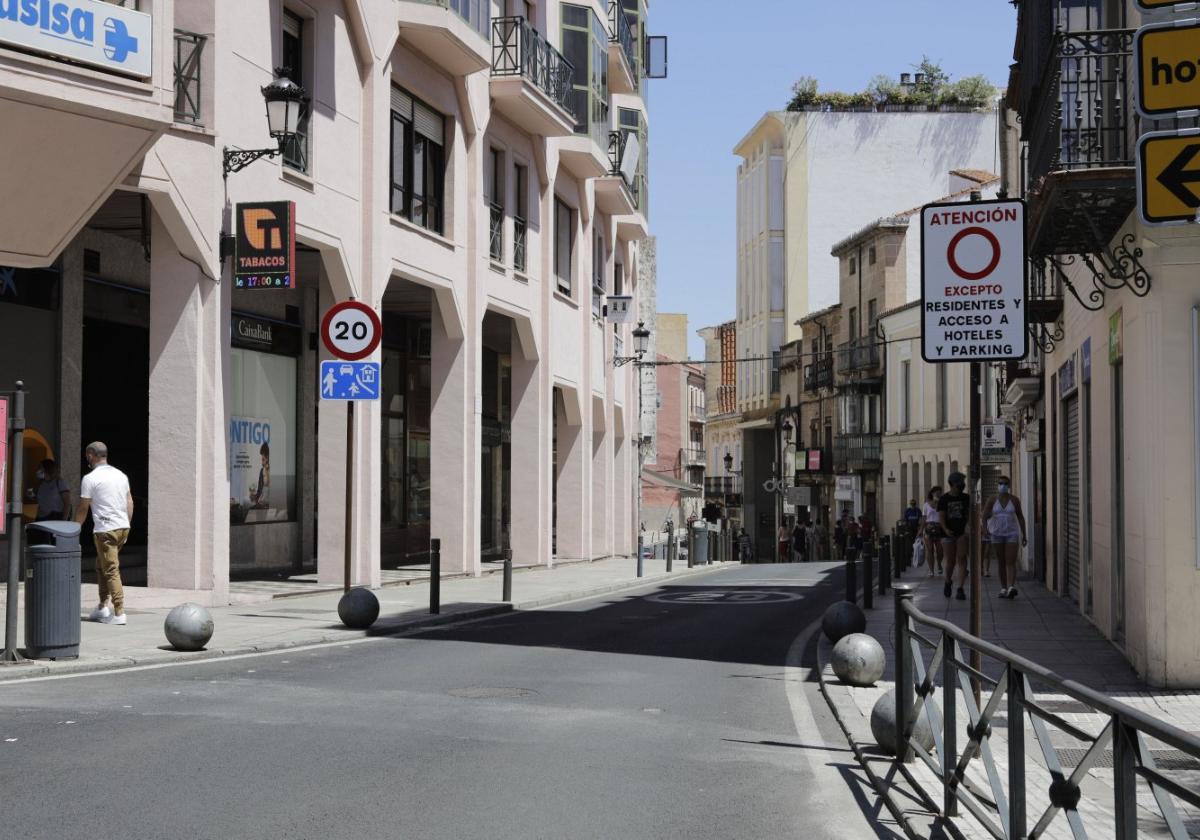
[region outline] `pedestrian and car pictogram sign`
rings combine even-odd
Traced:
[[[1027,355],[1025,204],[1019,200],[996,200],[965,203],[934,203],[922,208],[922,356],[930,363],[1017,360]]]
[[[1135,47],[1137,74],[1138,107],[1144,117],[1168,116],[1200,109],[1200,21],[1189,20],[1172,23],[1145,25],[1136,32]]]
[[[378,400],[380,396],[380,362],[350,362],[338,360],[326,360],[321,362],[320,371],[320,394],[322,400],[353,401],[363,401]]]
[[[373,308],[364,303],[352,300],[336,304],[328,310],[322,321],[321,328],[322,341],[331,354],[343,360],[354,361],[364,358],[375,351],[381,339],[382,329],[380,321]]]
[[[1137,160],[1138,203],[1143,221],[1150,225],[1182,224],[1196,221],[1200,208],[1200,128],[1174,132],[1157,132],[1144,135],[1139,142]]]

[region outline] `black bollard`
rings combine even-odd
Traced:
[[[878,585],[880,595],[886,595],[888,591],[891,580],[892,556],[892,551],[893,539],[888,536],[881,537],[879,578]]]
[[[669,536],[666,551],[666,572],[671,573],[673,569],[675,538],[673,533]]]
[[[511,603],[512,599],[512,561],[513,553],[511,549],[505,549],[503,557],[503,571],[502,600],[507,603]]]
[[[872,541],[867,541],[863,547],[863,608],[868,609],[873,609],[875,548]]]
[[[644,536],[639,535],[637,543],[637,577],[639,578],[643,577],[644,571],[643,569],[644,563],[643,553],[644,549]]]
[[[689,569],[694,568],[695,560],[695,542],[694,529],[689,526],[687,531],[688,537],[688,555],[687,566]]]
[[[430,614],[440,614],[440,538],[431,538],[430,563],[431,568],[430,575]]]
[[[857,603],[857,550],[849,547],[846,551],[845,567],[846,571],[846,600],[852,603]]]

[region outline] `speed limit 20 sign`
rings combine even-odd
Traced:
[[[321,327],[322,341],[331,354],[340,359],[350,361],[362,359],[372,354],[380,343],[382,330],[379,318],[371,306],[357,301],[346,301],[331,307],[324,316]]]
[[[1025,205],[1020,200],[998,200],[966,203],[935,203],[922,208],[922,356],[930,363],[1020,360],[1027,355],[1026,263]]]

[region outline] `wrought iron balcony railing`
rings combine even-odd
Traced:
[[[740,495],[742,491],[742,476],[710,476],[704,478],[705,497],[719,497],[733,495]]]
[[[627,60],[635,85],[638,79],[638,65],[633,32],[627,16],[620,0],[610,0],[609,7],[609,22],[610,40],[620,44]]]
[[[702,448],[689,447],[681,450],[681,459],[686,466],[704,466],[706,463],[706,451]]]
[[[489,202],[489,253],[490,259],[496,262],[502,262],[504,255],[504,209],[502,205],[494,202]]]
[[[824,388],[833,387],[833,352],[827,352],[816,357],[814,361],[804,367],[804,391],[809,392]]]
[[[838,351],[838,372],[843,373],[848,373],[873,369],[878,367],[880,363],[879,343],[871,336],[861,336],[839,345]]]
[[[544,93],[563,111],[573,119],[575,94],[573,82],[574,66],[521,16],[495,18],[492,24],[492,76],[523,76]]]
[[[174,121],[200,125],[202,120],[201,99],[201,62],[203,50],[207,40],[205,36],[182,30],[174,30]]]
[[[877,433],[843,434],[834,440],[834,469],[839,472],[856,469],[865,470],[878,469],[882,462],[882,435]]]
[[[1133,166],[1138,131],[1133,115],[1135,106],[1131,65],[1135,29],[1055,32],[1036,94],[1028,102],[1023,116],[1024,136],[1029,144],[1028,180],[1032,185],[1051,172]]]

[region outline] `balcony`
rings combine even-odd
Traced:
[[[861,336],[838,346],[838,373],[845,374],[874,371],[880,367],[880,350],[878,341],[871,336]]]
[[[205,36],[176,29],[174,36],[174,121],[198,125],[203,124],[201,74],[203,50],[207,40]]]
[[[637,159],[640,155],[637,136],[631,131],[613,131],[609,133],[608,155],[610,166],[608,173],[595,181],[595,198],[598,209],[602,212],[611,216],[624,216],[636,213],[637,208],[632,184],[636,182]],[[631,173],[628,180],[623,171]]]
[[[681,461],[685,467],[704,467],[706,464],[706,451],[702,448],[686,448],[681,450]]]
[[[1020,76],[1023,139],[1028,142],[1027,180],[1030,211],[1030,247],[1033,255],[1103,253],[1136,204],[1134,160],[1139,128],[1134,118],[1133,29],[1075,31],[1028,37],[1020,57],[1021,66],[1031,68]],[[1040,66],[1033,54],[1047,56]]]
[[[621,0],[609,0],[609,76],[610,92],[620,94],[637,94],[639,90],[638,67],[635,38],[627,16],[622,6]]]
[[[740,496],[742,492],[742,476],[716,476],[714,477],[705,477],[704,482],[705,497],[720,499],[732,496]]]
[[[404,0],[398,4],[398,18],[401,39],[417,49],[432,63],[451,76],[464,76],[486,69],[490,66],[489,46],[489,0]]]
[[[838,473],[846,473],[852,471],[878,471],[882,465],[882,436],[878,434],[865,434],[848,434],[839,436],[834,442],[834,470]]]
[[[524,130],[543,137],[570,137],[574,130],[573,104],[575,92],[572,86],[573,65],[522,17],[500,17],[492,21],[492,50],[490,92],[494,108]]]
[[[804,391],[810,392],[833,387],[833,352],[827,352],[816,357],[815,361],[804,367]]]

